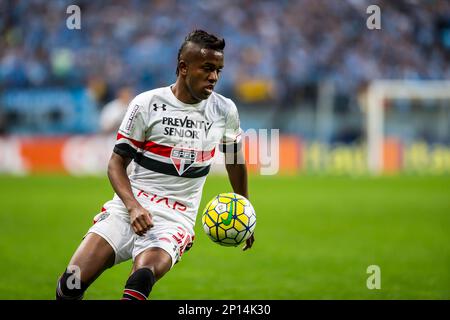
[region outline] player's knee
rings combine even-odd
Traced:
[[[156,281],[163,277],[165,273],[166,273],[171,269],[172,263],[172,257],[166,252],[162,249],[157,250],[151,249],[153,250],[145,251],[135,259],[135,270],[146,268],[150,269],[155,277]]]
[[[155,279],[155,282],[160,279],[160,272],[158,267],[153,264],[136,264],[134,267],[135,271],[134,272],[141,269],[149,269],[152,273]]]
[[[88,286],[82,282],[76,273],[68,272],[67,269],[59,279],[57,284],[56,293],[56,300],[82,300],[84,293]]]
[[[148,297],[156,280],[153,272],[148,268],[139,268],[130,276],[126,283],[123,295],[123,300],[146,300]]]

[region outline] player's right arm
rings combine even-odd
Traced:
[[[240,126],[238,111],[234,103],[230,99],[230,110],[226,118],[226,126],[224,135],[221,141],[220,150],[225,153],[225,164],[227,173],[234,192],[243,196],[249,200],[248,189],[248,183],[247,170],[241,144],[242,134],[242,130]],[[255,241],[254,234],[253,234],[246,240],[246,244],[243,248],[244,251],[250,249]]]
[[[129,213],[130,217],[130,223],[135,233],[141,236],[153,226],[153,223],[151,215],[147,210],[143,208],[134,196],[129,179],[127,174],[126,169],[132,159],[127,157],[122,156],[113,152],[108,165],[108,176],[114,190],[123,202]]]
[[[120,127],[113,153],[108,165],[108,176],[114,190],[123,202],[129,213],[130,217],[130,223],[135,233],[141,236],[153,226],[152,216],[146,209],[142,207],[135,197],[133,193],[129,178],[126,171],[128,165],[144,145],[147,119],[147,115],[142,102],[138,95],[130,104]]]

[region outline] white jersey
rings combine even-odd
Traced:
[[[241,133],[237,108],[231,100],[213,92],[207,99],[195,104],[187,104],[177,100],[170,87],[164,87],[142,93],[135,97],[131,102],[119,130],[114,150],[115,153],[132,158],[135,164],[133,169],[129,176],[133,191],[138,200],[144,199],[151,204],[151,213],[156,219],[161,218],[183,224],[193,233],[193,229],[202,194],[203,187],[218,145],[240,145]]]

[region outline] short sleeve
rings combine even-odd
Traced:
[[[222,137],[219,147],[220,151],[226,153],[235,153],[241,149],[242,130],[240,127],[240,123],[238,111],[236,105],[231,101],[229,111],[226,117],[225,130],[224,134]]]
[[[142,105],[133,100],[129,105],[126,113],[123,119],[118,132],[114,152],[124,157],[135,158],[137,152],[144,147],[146,130],[146,114]]]

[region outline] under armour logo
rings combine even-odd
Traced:
[[[153,110],[156,111],[159,109],[157,108],[162,108],[163,111],[166,111],[166,105],[164,104],[160,105],[162,106],[157,106],[157,105],[155,102],[153,105]]]

